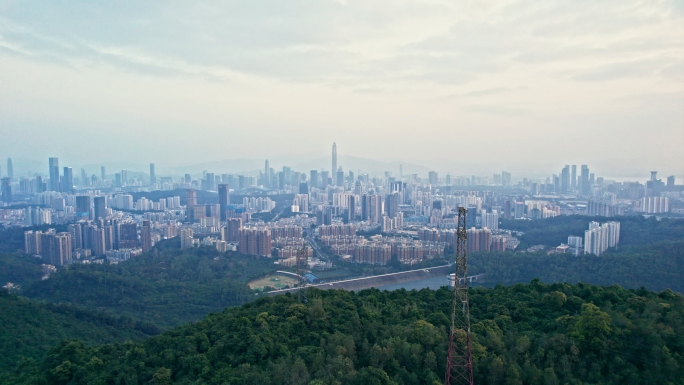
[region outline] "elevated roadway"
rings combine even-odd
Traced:
[[[350,279],[327,283],[307,285],[307,288],[313,287],[320,290],[339,289],[355,291],[376,287],[381,287],[389,285],[398,284],[436,277],[444,277],[444,284],[446,287],[449,283],[448,276],[453,270],[453,265],[444,265],[442,266],[434,267],[381,275]],[[295,292],[297,288],[276,290],[268,292],[269,295],[273,295],[284,294],[290,292]],[[471,282],[483,276],[481,273],[480,275],[467,277]]]

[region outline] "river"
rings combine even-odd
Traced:
[[[382,290],[387,290],[391,291],[403,288],[407,290],[412,290],[414,289],[419,290],[424,288],[428,288],[434,290],[438,289],[442,286],[448,286],[448,281],[447,276],[438,277],[428,278],[416,281],[408,282],[377,287],[377,289]],[[485,282],[485,284],[474,282],[468,285],[472,287],[479,286],[488,286]]]

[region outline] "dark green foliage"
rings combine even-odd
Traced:
[[[445,287],[439,290],[381,292],[367,289],[358,293],[339,291],[310,291],[307,305],[298,304],[294,296],[287,295],[260,299],[246,305],[210,315],[200,322],[179,327],[144,341],[89,347],[78,341],[65,341],[54,348],[43,362],[26,365],[11,383],[91,384],[95,383],[184,384],[440,384],[444,372],[450,309],[453,293]],[[684,297],[667,290],[657,294],[643,290],[624,290],[617,286],[605,287],[562,284],[546,285],[535,279],[531,284],[471,289],[473,348],[476,384],[681,384],[684,374]]]
[[[567,243],[568,236],[584,236],[584,231],[588,229],[589,222],[594,221],[604,222],[609,221],[619,221],[621,225],[620,247],[635,245],[644,245],[658,243],[665,241],[684,241],[684,220],[664,218],[660,220],[654,217],[646,218],[639,216],[630,216],[606,218],[602,217],[576,216],[561,216],[540,220],[502,220],[499,228],[524,232],[520,239],[521,243],[518,248],[523,250],[534,245],[558,246],[562,243]]]
[[[28,255],[20,253],[8,253],[0,252],[0,287],[9,282],[25,287],[34,282],[40,281],[42,277],[42,269],[41,264],[43,263],[41,259]]]
[[[567,282],[572,283],[583,282],[601,285],[618,284],[627,288],[645,287],[651,290],[661,290],[670,289],[684,294],[684,241],[679,242],[663,242],[655,245],[639,246],[626,246],[618,250],[610,250],[598,257],[593,255],[581,255],[577,257],[571,254],[521,253],[506,252],[502,253],[472,253],[468,255],[469,273],[475,274],[484,273],[486,282],[510,284],[520,282],[527,282],[536,277],[548,282]]]
[[[89,344],[98,344],[144,338],[150,335],[158,334],[159,330],[153,325],[136,322],[124,317],[117,317],[64,305],[45,304],[8,294],[5,290],[0,290],[0,374],[14,369],[19,361],[27,359],[42,359],[47,351],[62,340],[77,338]]]
[[[220,254],[212,247],[184,250],[165,248],[160,252],[147,253],[116,265],[83,264],[73,264],[52,274],[50,279],[23,288],[22,295],[55,303],[70,303],[155,324],[163,329],[200,319],[210,312],[221,311],[224,307],[238,305],[254,298],[254,294],[245,283],[249,280],[276,269],[272,260],[237,254]]]

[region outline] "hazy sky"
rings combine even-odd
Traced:
[[[171,166],[237,158],[326,157],[334,140],[342,154],[388,161],[402,160],[467,175],[469,164],[490,165],[494,169],[557,171],[566,163],[588,164],[598,173],[612,175],[655,169],[667,174],[684,175],[684,1],[400,1],[280,1],[154,2],[24,1],[0,0],[0,157],[40,159],[58,155],[63,163],[84,164],[121,160]]]

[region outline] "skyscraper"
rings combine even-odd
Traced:
[[[63,170],[62,186],[61,191],[73,194],[74,190],[73,175],[73,169],[70,167],[64,167]]]
[[[571,183],[570,186],[572,189],[576,189],[578,187],[577,184],[577,167],[576,165],[572,165]]]
[[[104,181],[106,178],[106,171],[105,166],[101,166],[101,179]]]
[[[230,203],[229,194],[229,184],[218,184],[218,190],[220,210],[220,221],[225,222],[227,219],[227,214],[226,216],[227,207]]]
[[[10,180],[13,179],[13,165],[12,160],[13,159],[9,158],[7,160],[7,176]]]
[[[270,168],[269,161],[267,160],[265,160],[264,173],[264,177],[263,184],[264,182],[264,187],[269,188],[271,187],[270,172]]]
[[[106,198],[103,196],[98,196],[93,198],[94,208],[94,216],[95,220],[107,217],[106,212]]]
[[[356,218],[356,201],[357,203],[356,195],[351,195],[349,196],[348,207],[348,222],[353,222]]]
[[[76,208],[75,212],[77,220],[90,220],[91,196],[76,196]]]
[[[590,177],[589,169],[587,165],[582,165],[581,168],[581,190],[583,194],[589,194],[591,190]]]
[[[561,178],[561,193],[567,193],[569,189],[570,185],[570,167],[571,166],[567,165],[562,169]]]
[[[397,191],[393,193],[388,195],[387,196],[385,204],[386,210],[385,210],[388,217],[393,218],[397,216],[399,212],[400,195]]]
[[[1,181],[1,189],[2,199],[5,203],[9,203],[12,202],[12,195],[11,186],[10,182],[11,182],[10,178],[2,178]]]
[[[332,148],[332,167],[331,174],[334,175],[337,171],[337,147],[335,142],[334,141]],[[325,181],[324,184],[326,183]]]
[[[154,163],[150,163],[150,184],[152,185],[156,184],[156,178],[155,167]]]
[[[310,173],[310,187],[319,187],[319,178],[318,171],[316,170],[311,170]]]
[[[49,158],[49,166],[50,188],[51,191],[60,191],[60,182],[59,167],[59,163],[58,158],[54,157]]]
[[[89,184],[89,182],[86,171],[82,167],[81,172],[81,185],[84,186],[88,186]]]
[[[119,238],[118,244],[120,249],[132,249],[137,247],[137,223],[124,223],[120,225]]]

